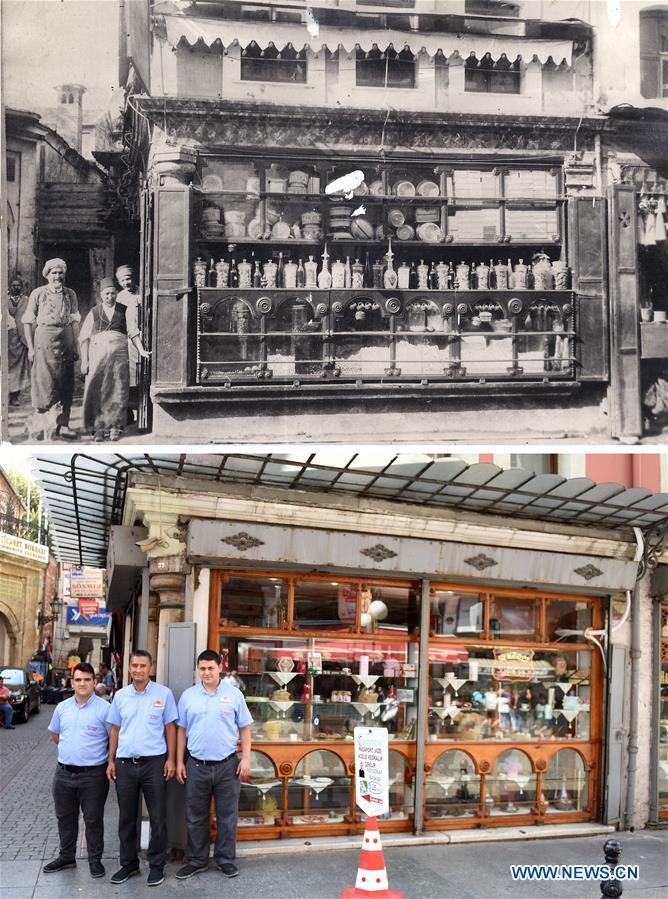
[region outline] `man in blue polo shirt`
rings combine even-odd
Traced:
[[[76,866],[79,810],[83,811],[90,873],[94,877],[102,877],[106,873],[101,861],[104,843],[104,809],[109,787],[106,775],[108,752],[108,703],[94,693],[94,668],[84,661],[75,666],[72,673],[73,696],[57,705],[48,728],[58,748],[58,762],[53,784],[54,803],[58,824],[60,848],[58,857],[43,867],[43,872],[50,873]]]
[[[177,749],[177,779],[186,785],[187,863],[175,875],[177,879],[186,879],[207,869],[210,844],[208,816],[212,795],[214,799],[217,827],[213,859],[224,875],[234,877],[239,873],[234,861],[236,854],[236,836],[240,780],[249,778],[250,764],[252,719],[240,690],[228,681],[221,681],[221,657],[214,650],[206,650],[198,656],[197,670],[201,682],[183,692],[178,707]],[[241,760],[236,753],[238,740],[241,744]],[[190,755],[184,763],[186,744]]]
[[[150,820],[150,837],[148,851],[149,873],[147,882],[150,887],[163,883],[167,844],[165,782],[174,776],[177,708],[171,690],[166,686],[150,681],[151,655],[144,650],[135,650],[130,657],[129,668],[132,684],[116,692],[109,713],[110,730],[108,779],[115,781],[119,808],[120,868],[111,878],[112,883],[121,884],[140,872],[137,851],[137,824],[139,797],[143,794]]]

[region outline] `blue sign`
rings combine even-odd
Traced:
[[[66,621],[67,625],[74,624],[81,626],[107,626],[111,618],[111,613],[104,610],[99,610],[95,615],[85,615],[78,607],[67,605],[67,612]]]

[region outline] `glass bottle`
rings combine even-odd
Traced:
[[[239,287],[242,288],[250,288],[252,282],[251,278],[252,270],[251,264],[247,262],[244,257],[238,267]]]
[[[489,282],[490,268],[485,262],[481,262],[476,266],[477,290],[485,290],[489,289]]]
[[[421,259],[418,267],[417,268],[417,289],[424,290],[429,289],[428,279],[429,281],[429,266]]]
[[[360,263],[359,259],[356,259],[352,267],[351,286],[354,289],[360,289],[364,287],[364,281],[365,267]]]
[[[415,262],[411,262],[409,276],[409,288],[414,290],[418,288],[418,278],[416,269]]]
[[[284,266],[283,255],[282,250],[279,254],[279,258],[277,267],[276,280],[276,285],[279,289],[285,287],[284,274]]]
[[[369,252],[366,252],[366,259],[364,267],[363,282],[362,286],[366,288],[370,288],[374,286],[374,279],[372,267]]]
[[[306,276],[304,268],[301,257],[298,263],[296,275],[296,284],[297,288],[304,288],[306,281]]]
[[[207,274],[207,287],[216,287],[217,279],[215,265],[215,261],[213,256],[211,256],[209,262]]]
[[[260,262],[256,259],[254,264],[254,268],[252,280],[252,284],[253,288],[261,288],[262,284],[262,276],[260,268]]]
[[[349,290],[352,286],[352,270],[349,256],[347,256],[345,266],[345,288]]]
[[[264,279],[266,288],[276,288],[276,282],[277,264],[270,259],[268,262],[264,263],[263,270]]]
[[[393,265],[393,255],[390,248],[388,249],[387,260],[387,266],[385,269],[383,276],[383,285],[385,289],[395,289],[397,286],[398,277]]]
[[[400,266],[397,273],[397,284],[398,288],[404,290],[409,289],[410,283],[410,270],[406,261],[403,261]]]
[[[431,290],[437,290],[439,287],[439,283],[436,268],[434,261],[432,261],[429,271],[428,278],[428,288]]]
[[[506,266],[499,260],[494,267],[495,277],[495,286],[497,290],[506,290],[508,287],[508,274]]]
[[[442,260],[436,267],[437,281],[437,285],[439,290],[443,291],[451,289],[450,280],[450,266]]]
[[[229,282],[229,286],[232,288],[239,288],[239,274],[236,261],[236,259],[233,255],[230,263]]]
[[[287,262],[285,262],[283,272],[283,287],[291,289],[296,289],[297,285],[297,264],[288,258]]]
[[[489,259],[489,285],[490,289],[496,287],[496,277],[495,275],[493,259]]]
[[[455,290],[455,272],[452,263],[448,263],[447,289],[451,290]]]
[[[511,289],[514,287],[514,282],[512,262],[510,258],[508,258],[507,263],[507,270],[508,288]]]
[[[462,261],[456,268],[456,288],[459,290],[469,290],[470,286],[470,267],[466,262]]]
[[[514,289],[523,290],[527,288],[527,266],[523,263],[523,259],[521,257],[515,266],[513,274],[514,276]]]
[[[228,288],[229,270],[229,264],[222,258],[216,265],[216,288]]]
[[[373,264],[373,282],[372,286],[375,288],[380,289],[383,287],[383,274],[385,266],[381,258]]]
[[[346,273],[346,265],[340,260],[333,262],[331,269],[331,285],[332,289],[345,289]]]
[[[329,257],[326,245],[322,258],[322,267],[317,279],[317,285],[319,289],[330,289],[332,285],[332,275],[329,268]]]
[[[205,258],[200,255],[195,260],[193,265],[194,283],[196,288],[202,288],[206,287],[207,279],[207,264]]]
[[[317,288],[317,264],[314,260],[314,256],[309,256],[308,262],[306,262],[304,266],[305,274],[305,288],[309,289],[313,289]]]

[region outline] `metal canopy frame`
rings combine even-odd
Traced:
[[[653,493],[645,488],[627,488],[615,483],[598,484],[587,478],[568,479],[556,474],[538,474],[521,468],[503,469],[493,463],[468,463],[451,456],[428,456],[367,449],[354,452],[340,447],[289,453],[155,454],[56,454],[35,459],[36,472],[55,537],[55,546],[59,559],[84,565],[105,566],[109,526],[121,523],[128,483],[135,472],[162,478],[178,478],[373,498],[395,502],[586,527],[627,530],[637,526],[649,533],[668,522],[668,493]],[[72,511],[77,528],[72,529]]]

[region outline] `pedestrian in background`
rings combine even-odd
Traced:
[[[166,782],[175,775],[177,709],[171,689],[150,680],[151,654],[144,650],[136,650],[130,655],[129,668],[132,684],[116,692],[109,714],[109,721],[111,725],[109,759],[107,774],[109,780],[115,782],[119,808],[120,868],[110,879],[113,884],[122,884],[140,871],[137,849],[137,822],[140,794],[145,799],[150,823],[150,839],[148,849],[149,874],[147,882],[150,887],[163,883],[167,844],[166,813]]]
[[[21,392],[30,382],[30,364],[28,358],[28,348],[25,333],[25,326],[22,320],[28,303],[28,297],[24,290],[23,281],[17,273],[10,281],[7,307],[9,315],[8,342],[7,358],[8,362],[8,369],[7,374],[10,406],[19,406]]]
[[[252,718],[240,690],[227,680],[221,681],[221,656],[213,650],[205,650],[198,656],[197,671],[201,682],[183,692],[178,705],[177,754],[177,780],[186,785],[187,863],[176,874],[176,879],[186,879],[207,869],[210,849],[209,812],[212,796],[214,800],[217,829],[213,860],[224,875],[232,878],[239,873],[234,861],[236,854],[236,838],[240,781],[249,778]],[[237,755],[238,740],[241,744],[241,760]],[[185,763],[185,747],[190,755]]]
[[[5,729],[15,729],[15,727],[12,723],[13,719],[13,709],[9,701],[11,696],[11,692],[4,684],[4,679],[0,676],[0,710],[4,717],[4,725]]]
[[[129,265],[120,265],[116,271],[116,279],[121,289],[117,297],[117,301],[129,310],[133,321],[139,324],[140,318],[140,306],[141,300],[138,287],[135,280],[134,269]],[[133,422],[138,400],[137,393],[139,357],[137,349],[132,341],[128,339],[129,369],[129,386],[128,425]]]
[[[115,681],[113,673],[108,665],[104,662],[100,662],[99,669],[100,681],[106,688],[108,695],[112,696],[115,689]]]
[[[75,437],[76,433],[70,430],[69,423],[74,387],[74,368],[78,357],[77,346],[80,317],[76,292],[64,286],[67,267],[65,261],[59,258],[52,258],[45,263],[42,274],[48,283],[33,290],[29,297],[22,319],[28,350],[28,359],[32,363],[31,380],[32,405],[45,424],[44,430],[53,423],[57,435],[69,438]],[[53,422],[48,415],[53,410]]]
[[[90,873],[95,878],[104,876],[105,870],[101,861],[104,847],[104,810],[109,788],[106,772],[108,759],[108,723],[109,704],[94,693],[94,669],[89,663],[81,662],[74,669],[72,679],[75,695],[57,705],[48,728],[58,748],[58,762],[53,783],[53,796],[58,825],[60,848],[58,857],[43,867],[45,874],[76,866],[79,811],[83,812]]]

